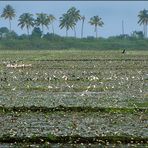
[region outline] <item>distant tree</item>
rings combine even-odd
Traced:
[[[6,37],[6,34],[9,33],[9,29],[6,27],[1,27],[0,30],[0,38],[3,39],[1,38]]]
[[[142,10],[141,10],[138,15],[139,18],[138,23],[138,24],[143,25],[143,31],[144,37],[147,37],[147,32],[148,18],[148,10],[144,10],[146,9]]]
[[[93,36],[87,36],[87,39],[90,40],[95,40],[95,37]]]
[[[83,34],[84,26],[85,16],[81,16],[82,23],[81,32],[81,38],[83,38]]]
[[[3,10],[1,17],[2,17],[9,20],[9,30],[11,33],[11,20],[16,16],[15,12],[15,8],[14,10],[13,7],[10,5],[6,5],[6,6]]]
[[[1,33],[8,33],[9,31],[10,30],[6,27],[1,27],[0,30]]]
[[[48,20],[48,15],[45,13],[37,13],[36,16],[37,14],[37,19],[35,21],[36,26],[41,26],[42,30],[42,35],[44,35],[44,27],[45,25],[48,29],[48,26],[50,22],[49,18]]]
[[[42,32],[39,27],[35,27],[32,32],[32,35],[30,35],[34,38],[41,38],[42,34]]]
[[[79,20],[81,20],[80,10],[78,10],[74,7],[71,7],[67,12],[67,13],[69,16],[69,18],[70,16],[72,20],[70,21],[74,21],[73,22],[74,26],[73,24],[74,34],[75,38],[76,36],[76,25]]]
[[[24,34],[21,34],[18,38],[21,40],[28,39],[28,35]]]
[[[13,31],[10,32],[8,28],[6,27],[1,27],[0,30],[0,38],[2,39],[3,38],[7,38],[5,39],[9,38],[13,38],[13,39],[18,37],[17,33]]]
[[[59,24],[60,29],[61,29],[65,28],[66,30],[66,38],[68,35],[68,31],[69,29],[73,29],[76,24],[73,20],[73,19],[68,13],[64,13],[62,16],[61,18],[60,16],[60,26]]]
[[[138,38],[144,38],[144,35],[142,31],[133,31],[134,32],[130,35],[133,37]]]
[[[17,39],[18,38],[18,34],[14,31],[10,31],[12,32],[8,32],[6,35],[6,38]]]
[[[92,17],[91,17],[89,22],[90,24],[95,26],[95,30],[94,30],[96,34],[96,38],[98,38],[98,27],[102,27],[104,24],[102,20],[103,19],[98,16],[94,16]]]
[[[53,16],[55,15],[49,14],[51,15],[48,15],[49,24],[51,24],[52,28],[52,32],[54,35],[54,27],[53,22],[57,19]]]
[[[116,38],[125,39],[130,38],[129,34],[122,34],[118,36],[116,36]]]
[[[62,40],[62,37],[56,34],[50,33],[46,33],[48,34],[45,34],[43,38],[48,39],[46,40],[51,40],[58,41]]]
[[[29,36],[29,32],[30,28],[34,26],[34,21],[33,14],[27,13],[23,13],[19,18],[18,22],[19,21],[18,27],[19,26],[20,26],[22,30],[25,26],[26,27],[28,36]]]

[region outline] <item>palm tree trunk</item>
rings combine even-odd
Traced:
[[[146,39],[147,37],[147,25],[146,23],[145,27]]]
[[[145,39],[147,36],[146,27],[147,27],[145,23],[145,29],[144,27],[145,35]]]
[[[143,33],[145,39],[145,34],[144,27],[144,23],[143,26]]]
[[[42,24],[42,37],[44,34],[44,26]]]
[[[81,38],[83,38],[83,32],[84,24],[84,20],[82,20],[82,24],[81,33]]]
[[[29,27],[27,27],[27,32],[29,38]]]
[[[54,35],[54,27],[52,22],[52,29]]]
[[[9,18],[9,30],[11,33],[11,20]]]
[[[66,37],[68,37],[68,30],[66,28]]]
[[[76,39],[76,30],[74,25],[74,35]]]
[[[146,24],[144,22],[143,26],[143,30],[144,38],[146,38]]]
[[[98,37],[98,31],[97,26],[95,26],[96,36],[97,39]]]

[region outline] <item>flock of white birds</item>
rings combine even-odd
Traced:
[[[32,67],[32,64],[7,64],[6,67],[15,68],[28,67]]]

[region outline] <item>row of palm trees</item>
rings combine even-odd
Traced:
[[[50,23],[52,25],[53,35],[54,33],[53,22],[55,19],[55,18],[52,14],[48,15],[44,13],[39,13],[35,14],[37,15],[36,21],[33,17],[33,14],[27,13],[22,13],[24,14],[20,15],[19,19],[18,22],[19,20],[18,26],[20,26],[22,30],[25,26],[27,30],[27,34],[29,35],[29,31],[31,27],[38,26],[40,26],[42,31],[42,34],[44,34],[44,27],[47,27],[48,30],[49,28]]]
[[[138,24],[143,25],[143,33],[145,37],[147,37],[147,33],[148,19],[148,10],[147,10],[143,9],[145,10],[140,11],[138,15],[139,18],[138,23]]]
[[[19,21],[18,26],[22,27],[21,28],[21,29],[26,28],[28,36],[31,28],[36,27],[36,26],[41,27],[42,33],[43,36],[44,34],[44,30],[45,26],[48,30],[50,25],[52,26],[52,31],[54,35],[54,27],[53,22],[57,19],[51,14],[49,15],[45,13],[37,13],[36,15],[36,19],[34,19],[33,14],[27,13],[22,13],[24,14],[20,15],[18,21]],[[68,36],[68,32],[71,28],[74,32],[74,36],[76,37],[76,26],[79,20],[80,21],[82,22],[81,31],[81,37],[83,37],[83,33],[85,18],[85,16],[81,16],[80,14],[80,10],[78,10],[74,7],[71,7],[66,13],[62,14],[62,15],[59,19],[60,23],[59,25],[60,29],[66,28],[66,36]],[[15,9],[10,5],[6,5],[4,9],[3,10],[1,17],[9,20],[9,29],[11,32],[11,22],[14,17],[15,19],[16,14]],[[143,25],[143,32],[145,37],[147,37],[148,16],[148,10],[144,10],[146,9],[142,10],[141,10],[138,15],[139,21],[138,19],[138,24]],[[104,24],[101,17],[97,16],[94,16],[90,18],[89,23],[94,26],[94,30],[96,34],[96,39],[98,36],[98,27],[102,27]]]
[[[36,19],[34,19],[33,14],[27,13],[23,13],[23,14],[19,16],[18,23],[19,21],[18,25],[21,29],[26,28],[28,36],[29,34],[29,32],[32,27],[37,27],[35,26],[41,27],[42,32],[42,36],[44,34],[44,30],[45,26],[48,30],[50,25],[52,26],[52,31],[54,35],[54,27],[53,23],[56,19],[52,14],[48,15],[45,13],[37,13],[36,15]],[[81,37],[83,37],[84,24],[85,20],[85,16],[81,16],[80,14],[80,10],[78,10],[74,7],[71,7],[66,13],[62,14],[62,15],[59,19],[60,23],[59,25],[60,29],[66,28],[66,36],[68,36],[68,32],[71,28],[74,32],[74,36],[76,37],[76,26],[78,22],[78,21],[82,21],[81,33]],[[6,5],[4,9],[3,10],[1,17],[9,20],[9,29],[11,32],[11,22],[14,17],[15,19],[16,14],[15,9],[10,5]],[[98,35],[98,26],[102,27],[104,24],[102,20],[99,16],[93,16],[95,17],[91,17],[89,23],[95,27],[96,37],[97,39]]]

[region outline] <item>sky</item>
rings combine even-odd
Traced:
[[[12,22],[12,30],[15,30],[19,35],[25,33],[26,33],[26,29],[21,30],[18,26],[18,19],[21,14],[27,12],[34,14],[34,17],[36,17],[35,14],[41,12],[49,14],[53,14],[56,18],[57,19],[54,23],[55,33],[60,35],[65,36],[65,29],[61,29],[57,26],[59,26],[59,17],[64,13],[71,7],[73,6],[80,10],[80,14],[85,16],[86,18],[84,26],[84,35],[85,37],[90,36],[95,36],[94,27],[89,24],[88,22],[91,16],[99,15],[104,23],[104,26],[101,28],[99,28],[98,35],[102,37],[107,37],[111,36],[120,35],[122,32],[122,19],[124,22],[124,26],[125,34],[131,34],[133,31],[138,30],[138,31],[142,30],[142,26],[137,25],[138,20],[137,16],[140,10],[147,9],[148,9],[148,1],[0,1],[0,15],[2,12],[4,7],[8,4],[12,5],[12,6],[16,11],[16,17]],[[5,19],[0,18],[0,27],[9,27],[8,20],[3,20]],[[77,37],[80,37],[81,27],[81,22],[78,22],[77,27],[76,25],[77,33]],[[73,36],[74,34],[73,30],[70,30],[69,33],[70,36]],[[52,32],[51,26],[50,25],[49,32]],[[45,30],[46,34],[47,30]]]

